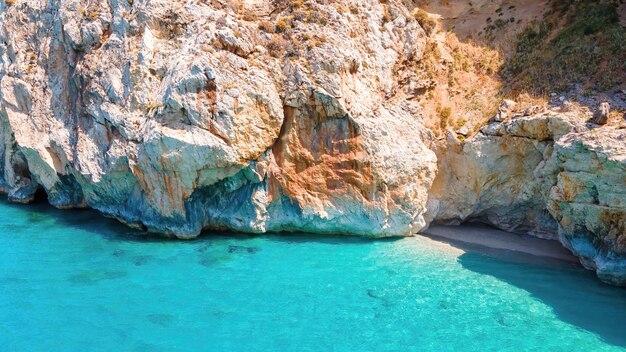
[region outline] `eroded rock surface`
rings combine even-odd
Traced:
[[[181,237],[196,237],[203,228],[256,232],[275,231],[306,231],[380,236],[413,234],[424,227],[425,199],[435,174],[436,158],[423,141],[430,136],[415,117],[416,106],[397,97],[394,68],[397,64],[421,58],[425,34],[406,8],[394,5],[394,22],[385,23],[389,5],[345,1],[354,11],[344,14],[334,5],[315,5],[315,17],[290,18],[294,36],[311,41],[306,47],[295,48],[279,34],[259,30],[259,20],[284,21],[281,14],[292,10],[287,3],[246,1],[236,6],[205,2],[167,1],[73,1],[38,3],[17,0],[0,9],[0,53],[2,161],[2,188],[13,201],[29,202],[40,189],[45,191],[51,204],[60,207],[92,207],[132,225]]]
[[[546,239],[557,239],[577,256],[586,267],[596,271],[602,280],[619,285],[626,285],[626,253],[625,249],[626,193],[626,131],[608,128],[596,129],[584,124],[585,117],[572,113],[555,113],[548,112],[527,117],[517,117],[502,123],[493,123],[483,128],[481,133],[463,142],[448,134],[446,142],[437,152],[439,159],[439,172],[430,194],[427,220],[441,223],[456,224],[466,221],[483,222],[504,230],[529,234]]]
[[[559,224],[559,238],[563,244],[579,257],[586,267],[596,271],[601,279],[612,284],[626,285],[626,130],[603,129],[580,133],[569,134],[555,143],[555,157],[559,167],[556,184],[551,188],[548,208]]]

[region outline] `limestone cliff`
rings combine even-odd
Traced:
[[[16,1],[0,6],[1,133],[4,139],[1,183],[12,201],[30,202],[39,188],[45,191],[51,204],[58,207],[92,207],[130,224],[181,237],[196,237],[203,228],[256,232],[275,231],[306,231],[359,234],[373,236],[408,235],[423,229],[426,194],[435,175],[436,159],[424,142],[430,134],[415,117],[418,107],[397,92],[396,74],[398,64],[421,59],[425,33],[403,6],[393,22],[381,27],[387,7],[371,2],[347,2],[354,10],[346,14],[336,5],[318,5],[297,19],[280,15],[292,11],[292,5],[249,0],[239,4],[183,1],[93,1],[38,2]],[[297,24],[290,36],[309,43],[287,42],[284,34],[274,33]],[[265,32],[257,18],[278,18],[278,24]]]
[[[615,128],[596,129],[577,113],[535,113],[510,118],[502,116],[465,141],[449,129],[442,141],[422,124],[429,109],[422,109],[436,76],[416,72],[429,62],[427,70],[453,64],[456,59],[432,33],[432,26],[400,1],[172,1],[110,0],[39,2],[0,0],[0,188],[14,202],[29,202],[42,190],[52,205],[63,208],[90,207],[135,227],[182,238],[196,237],[204,229],[252,232],[293,231],[371,236],[399,236],[416,234],[432,221],[448,223],[480,221],[508,230],[559,240],[607,282],[626,285],[626,167],[625,132]],[[455,102],[463,97],[453,92]]]
[[[457,224],[466,221],[480,221],[508,231],[530,234],[542,238],[557,239],[577,256],[586,267],[597,271],[602,280],[619,285],[626,285],[626,232],[624,227],[626,219],[626,158],[626,130],[603,128],[585,123],[580,114],[546,112],[531,116],[516,116],[502,123],[496,122],[486,125],[478,135],[462,142],[449,133],[445,144],[438,149],[439,171],[430,193],[428,221]]]

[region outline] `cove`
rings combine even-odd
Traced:
[[[356,238],[295,235],[244,236],[208,233],[194,241],[161,240],[129,229],[92,211],[60,211],[42,204],[24,206],[0,203],[0,346],[2,351],[342,351],[366,350],[387,351],[483,351],[487,350],[626,351],[626,290],[605,285],[576,264],[512,252],[438,242],[422,236],[389,240],[365,240]]]

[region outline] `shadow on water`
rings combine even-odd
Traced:
[[[27,204],[20,204],[12,203],[2,199],[0,203],[3,206],[23,211],[30,224],[34,224],[49,221],[60,226],[70,228],[96,233],[108,239],[115,240],[134,241],[165,241],[168,239],[163,238],[130,228],[114,219],[106,217],[92,209],[57,209],[50,205],[44,200],[40,200]]]
[[[302,233],[294,234],[265,234],[261,236],[242,233],[234,233],[211,231],[205,231],[198,238],[190,240],[180,240],[130,228],[114,219],[106,217],[93,209],[74,209],[62,210],[52,207],[44,200],[25,205],[0,201],[0,205],[19,210],[27,222],[7,225],[15,227],[13,234],[29,234],[44,227],[56,227],[64,229],[72,229],[97,236],[111,242],[111,255],[119,260],[135,266],[157,265],[161,259],[156,256],[141,254],[141,244],[158,244],[163,246],[184,247],[193,249],[197,254],[188,260],[196,260],[198,265],[207,268],[215,268],[239,259],[256,255],[264,248],[260,241],[275,242],[297,246],[298,244],[319,243],[326,245],[359,245],[373,242],[392,241],[397,239],[374,240],[353,236],[322,236]],[[82,270],[68,277],[69,282],[75,285],[93,285],[104,280],[111,280],[123,278],[126,272],[110,272],[106,270]],[[114,243],[132,242],[140,245],[131,251],[118,247]],[[98,245],[98,251],[105,249]]]
[[[554,313],[563,321],[596,334],[606,342],[621,347],[626,347],[626,290],[605,284],[598,280],[593,272],[586,270],[579,265],[559,260],[534,256],[529,254],[491,249],[476,245],[456,241],[446,240],[446,242],[466,252],[458,257],[458,262],[465,268],[474,272],[491,276],[526,291],[553,309]]]
[[[26,204],[11,203],[5,200],[0,200],[1,205],[25,211],[25,216],[29,219],[29,223],[36,223],[46,221],[51,221],[60,226],[95,233],[110,241],[143,242],[148,243],[157,242],[178,244],[183,243],[191,243],[208,242],[217,238],[227,238],[232,241],[245,241],[259,237],[259,235],[236,232],[218,231],[203,231],[198,238],[187,240],[182,240],[161,236],[157,234],[131,228],[115,219],[106,217],[94,209],[59,209],[55,208],[42,199],[32,203]],[[395,241],[401,238],[391,238],[377,239],[346,235],[319,235],[304,233],[268,233],[263,235],[263,238],[291,244],[314,242],[332,245],[358,244],[362,243]],[[252,253],[256,249],[243,246],[229,246],[229,253],[241,252]]]

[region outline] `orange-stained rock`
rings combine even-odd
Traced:
[[[422,141],[430,138],[421,122],[416,103],[405,104],[401,96],[392,97],[395,80],[392,70],[396,63],[420,59],[425,39],[423,30],[399,1],[386,5],[363,2],[355,5],[361,14],[340,12],[335,4],[310,4],[320,16],[344,18],[327,22],[324,27],[302,18],[297,29],[319,44],[304,48],[273,47],[277,34],[263,32],[251,18],[277,16],[288,8],[262,2],[245,2],[239,7],[203,2],[191,3],[183,1],[119,2],[71,0],[52,4],[21,1],[0,9],[0,117],[3,140],[0,184],[13,201],[31,201],[37,189],[45,190],[51,203],[57,207],[90,206],[130,224],[179,237],[195,237],[205,228],[255,232],[276,231],[301,231],[379,236],[411,235],[426,225],[422,217],[426,195],[435,173],[435,156]],[[387,5],[397,7],[396,22],[386,24],[385,35],[379,29]],[[397,143],[400,155],[387,148]],[[343,22],[359,18],[349,27]]]

